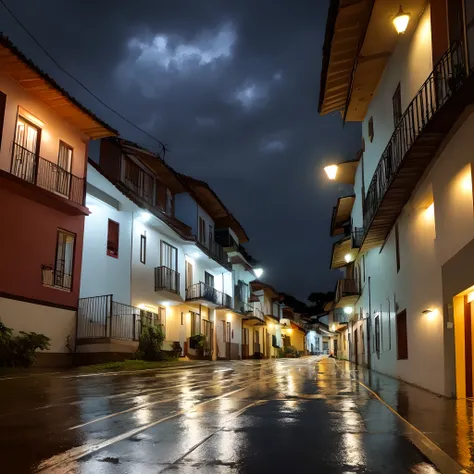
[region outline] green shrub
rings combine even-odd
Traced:
[[[300,355],[297,349],[293,346],[285,346],[283,351],[284,357],[291,358],[296,358],[300,357]]]
[[[13,335],[13,330],[0,322],[0,367],[29,367],[34,363],[36,350],[45,350],[50,348],[50,338],[42,334],[38,334],[33,332],[26,332],[20,331],[18,335]]]
[[[197,334],[190,337],[190,348],[193,349],[204,349],[206,344],[206,337],[202,334]]]
[[[157,326],[144,325],[140,336],[138,349],[135,355],[137,359],[152,361],[164,360],[168,357],[162,350],[163,343],[166,338],[161,325]]]

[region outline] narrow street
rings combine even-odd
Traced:
[[[227,362],[188,369],[151,371],[128,374],[82,376],[59,374],[0,380],[0,450],[3,472],[91,473],[224,472],[255,473],[269,472],[328,473],[360,472],[383,473],[438,473],[406,437],[406,424],[367,390],[349,377],[349,373],[333,360],[313,357],[300,359]]]

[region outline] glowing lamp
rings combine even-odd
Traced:
[[[264,272],[265,271],[261,268],[256,268],[254,269],[254,273],[258,279],[259,278],[260,278]]]
[[[335,180],[337,174],[338,168],[338,166],[336,165],[329,165],[324,168],[324,170],[330,180]]]
[[[351,256],[350,254],[346,254],[344,258],[347,264],[348,263],[351,261]]]
[[[150,213],[146,212],[142,212],[140,215],[140,219],[144,222],[146,223],[147,222],[151,219],[152,215]]]
[[[393,19],[393,24],[396,30],[399,35],[404,34],[408,26],[410,18],[410,14],[404,12],[401,5],[399,11],[395,17]]]
[[[347,314],[352,314],[353,310],[353,308],[349,306],[345,307],[344,308],[344,313]]]

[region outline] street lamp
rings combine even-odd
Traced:
[[[404,34],[408,26],[408,25],[410,18],[410,14],[404,12],[401,5],[399,11],[392,21],[396,30],[399,35]]]
[[[335,180],[337,174],[338,168],[338,166],[336,165],[329,165],[324,168],[324,170],[330,180]]]
[[[255,276],[256,274],[257,279],[261,277],[264,272],[265,271],[261,268],[255,268],[254,270]]]

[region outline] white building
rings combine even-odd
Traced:
[[[90,352],[130,352],[135,350],[143,318],[162,324],[165,330],[167,348],[178,342],[187,356],[199,355],[190,336],[201,334],[206,336],[204,357],[241,359],[241,336],[242,320],[247,316],[234,306],[234,283],[231,263],[225,249],[215,241],[216,231],[230,234],[236,243],[248,241],[244,230],[206,183],[176,173],[157,156],[129,142],[115,139],[102,141],[99,166],[90,160],[87,190],[87,205],[92,213],[86,218],[80,300],[78,318],[78,350]]]
[[[330,233],[341,238],[333,247],[332,268],[343,268],[345,274],[338,284],[335,305],[353,312],[348,327],[348,356],[354,361],[446,396],[469,397],[473,395],[471,311],[474,280],[474,216],[472,178],[474,135],[472,59],[474,50],[471,28],[474,12],[471,2],[436,0],[411,2],[404,7],[411,16],[406,33],[398,35],[392,23],[399,9],[399,2],[353,2],[331,1],[324,48],[320,108],[322,115],[340,110],[344,120],[362,122],[362,149],[356,158],[329,170],[336,180],[354,185],[354,195],[341,197],[334,210]]]

